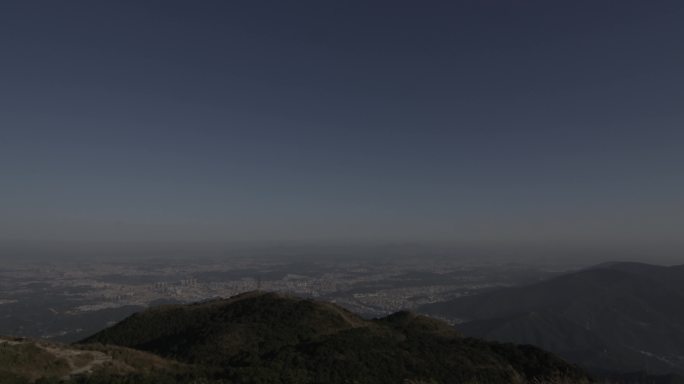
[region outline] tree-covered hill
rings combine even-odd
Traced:
[[[145,351],[217,372],[218,377],[238,383],[396,383],[406,382],[445,383],[524,383],[539,380],[565,380],[571,382],[584,382],[588,380],[581,370],[548,353],[534,347],[495,343],[461,337],[452,327],[440,321],[406,312],[401,312],[381,319],[366,320],[333,304],[270,293],[253,292],[226,299],[195,304],[158,307],[132,316],[116,325],[83,340],[84,344],[94,343],[127,347]]]

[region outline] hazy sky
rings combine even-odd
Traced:
[[[684,249],[684,1],[667,1],[318,1],[16,1],[0,2],[0,242],[52,240],[65,241],[393,241],[565,245],[581,247],[641,247],[647,255]]]

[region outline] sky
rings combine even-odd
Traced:
[[[684,252],[684,1],[512,1],[53,1],[11,0],[0,3],[0,244],[46,242],[197,242],[415,242],[431,244],[637,250],[647,257]]]

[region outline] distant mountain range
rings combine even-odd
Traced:
[[[0,341],[0,377],[11,377],[14,383],[26,383],[43,376],[42,383],[54,383],[45,377],[65,377],[67,383],[410,383],[585,383],[590,381],[582,370],[553,355],[533,346],[518,346],[462,337],[454,328],[443,322],[408,312],[400,312],[380,319],[366,320],[334,304],[269,293],[252,292],[231,298],[188,305],[166,305],[146,310],[71,346],[19,340]]]
[[[594,372],[616,371],[621,372],[677,373],[684,374],[684,266],[665,267],[646,264],[618,262],[604,264],[530,285],[496,290],[421,307],[420,312],[448,319],[466,321],[456,327],[467,336],[507,342],[531,344],[555,353]]]

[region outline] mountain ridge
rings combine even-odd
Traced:
[[[251,292],[230,298],[187,305],[161,306],[132,316],[113,326],[83,340],[82,344],[96,343],[104,345],[115,345],[142,350],[184,363],[212,367],[220,377],[237,382],[272,383],[280,382],[383,383],[408,381],[445,383],[467,381],[482,383],[491,382],[529,383],[538,380],[562,380],[580,383],[589,382],[588,376],[578,368],[536,347],[496,343],[463,337],[452,327],[442,321],[407,311],[398,312],[383,318],[367,320],[331,303],[272,293]]]
[[[451,319],[466,320],[456,328],[468,336],[480,337],[490,340],[533,344],[558,354],[593,371],[610,370],[624,372],[641,370],[654,373],[684,373],[684,312],[681,305],[684,300],[684,266],[659,266],[637,263],[612,262],[599,265],[526,286],[501,289],[485,293],[421,307],[421,312]]]

